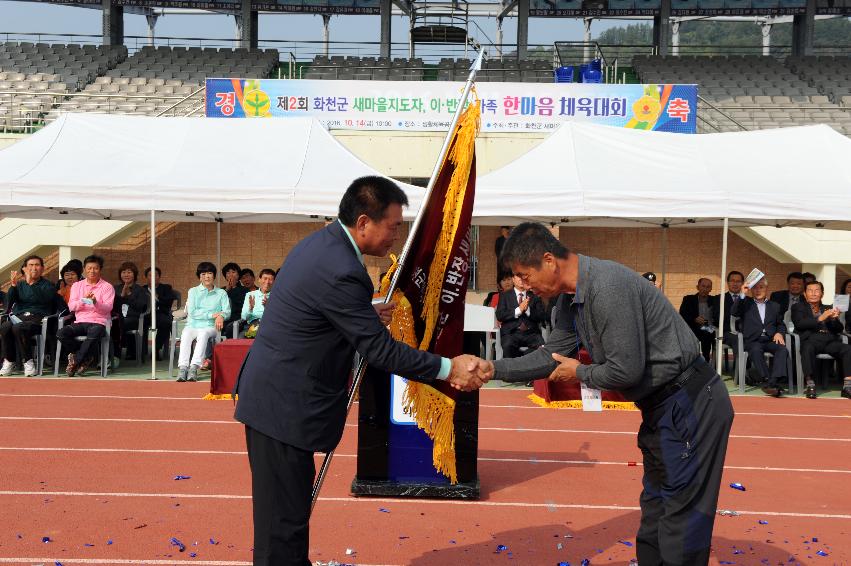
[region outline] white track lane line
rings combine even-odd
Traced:
[[[0,446],[0,451],[15,452],[73,452],[96,453],[164,454],[207,455],[247,456],[247,451],[193,450],[163,449],[86,448],[44,447],[6,447]],[[629,462],[621,461],[572,460],[564,459],[534,458],[498,458],[478,457],[479,461],[503,463],[532,464],[558,464],[596,466],[600,465],[621,467],[628,466]],[[851,474],[851,469],[825,469],[773,467],[763,466],[736,466],[724,465],[725,470],[808,473]],[[357,458],[356,454],[335,453],[335,457],[348,458]],[[315,458],[322,458],[324,453],[316,453]],[[643,464],[638,460],[635,465],[639,467]]]
[[[128,400],[150,400],[203,401],[202,397],[173,397],[151,396],[103,395],[71,395],[49,394],[24,394],[0,393],[0,398],[6,397],[15,398],[48,398],[71,399],[105,399]],[[787,413],[755,412],[742,412],[737,411],[736,416],[781,417],[847,419],[851,419],[851,415],[843,414],[809,414]],[[535,410],[546,410],[534,404],[522,405],[497,405],[481,403],[480,408]],[[578,408],[563,408],[557,410],[568,411],[582,411]],[[824,401],[834,401],[838,399],[829,398]]]
[[[641,510],[639,506],[569,504],[550,502],[539,503],[531,502],[506,502],[414,499],[338,497],[319,497],[319,501],[358,504],[392,503],[400,505],[441,505],[499,507],[512,508],[569,509],[602,510],[633,511]],[[168,498],[230,500],[251,500],[251,495],[207,494],[163,493],[94,492],[51,491],[0,491],[0,496],[20,496],[87,497]],[[794,513],[790,512],[737,510],[740,515],[757,515],[787,517],[799,517],[829,519],[851,519],[851,514]]]
[[[59,421],[82,422],[108,422],[141,423],[188,424],[201,424],[244,425],[234,420],[145,419],[125,418],[56,417],[4,416],[0,416],[0,421]],[[517,427],[513,428],[505,427],[479,427],[479,431],[514,432],[545,433],[590,434],[625,435],[635,436],[637,431],[617,431],[574,429],[548,429]],[[851,438],[794,437],[782,436],[752,435],[741,435],[731,434],[730,438],[786,441],[790,440],[801,441],[846,442],[851,442]],[[353,423],[348,423],[344,426],[354,428],[358,426]]]
[[[251,566],[252,562],[232,561],[179,560],[161,560],[125,559],[65,558],[63,557],[58,559],[63,565],[70,564],[121,564],[144,565],[162,565],[175,566],[190,565],[213,566]],[[34,558],[22,557],[16,558],[4,557],[0,557],[0,563],[25,564],[40,564],[47,565],[58,563],[57,557],[49,558]],[[372,565],[359,563],[358,566],[397,566],[395,565]]]

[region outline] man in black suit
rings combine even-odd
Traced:
[[[716,326],[717,315],[715,303],[718,297],[710,295],[712,288],[712,281],[706,277],[698,280],[696,294],[684,296],[679,310],[680,314],[699,340],[703,357],[709,362],[710,358],[712,345],[715,337],[715,332],[709,329]]]
[[[783,320],[783,312],[777,303],[767,299],[767,279],[762,277],[751,289],[752,296],[741,299],[734,299],[731,314],[741,319],[744,347],[753,366],[766,383],[762,388],[766,394],[777,397],[783,395],[779,384],[788,376],[788,353],[785,346],[786,327]],[[770,372],[764,356],[765,351],[774,355]],[[747,286],[743,286],[744,291],[748,290]]]
[[[730,331],[730,319],[734,298],[744,298],[745,296],[741,289],[744,282],[744,276],[740,271],[733,270],[728,273],[726,278],[728,291],[723,296],[724,301],[723,340],[724,344],[731,348],[734,353],[734,359],[737,354],[737,337]],[[717,321],[720,317],[720,300],[716,300],[715,305],[715,311],[714,316]],[[737,321],[736,331],[741,331],[741,321]]]
[[[806,284],[805,295],[806,302],[800,302],[792,307],[791,317],[801,341],[801,363],[806,382],[805,395],[811,399],[816,399],[816,388],[814,378],[814,373],[817,354],[827,354],[841,360],[845,375],[841,397],[851,398],[851,345],[842,343],[841,334],[844,328],[839,320],[840,311],[822,303],[823,285],[818,281],[813,281]]]
[[[157,332],[155,345],[156,359],[161,361],[164,345],[169,342],[173,318],[173,306],[177,298],[172,286],[161,282],[162,273],[160,267],[155,267],[153,279],[155,291]],[[147,267],[144,273],[146,280],[145,288],[150,289],[151,283],[151,268]],[[146,324],[150,327],[150,313],[146,317]]]
[[[803,292],[804,290],[804,275],[800,272],[792,272],[787,275],[787,290],[773,292],[770,297],[770,300],[776,302],[780,307],[783,314],[787,311],[791,310],[792,306],[800,302],[804,302]]]
[[[547,320],[547,314],[545,306],[541,298],[535,295],[527,288],[519,277],[513,276],[514,289],[501,292],[496,312],[496,318],[501,323],[500,330],[500,337],[504,358],[513,358],[521,355],[520,347],[527,347],[531,350],[536,349],[544,344],[540,325]]]
[[[336,447],[344,431],[347,403],[347,388],[355,350],[373,367],[427,383],[447,379],[455,388],[467,391],[480,387],[489,377],[487,365],[473,356],[463,355],[449,360],[395,341],[384,325],[390,321],[393,305],[372,306],[373,284],[363,263],[363,254],[384,257],[395,243],[402,223],[402,207],[408,204],[406,195],[394,182],[382,177],[366,177],[354,181],[340,201],[339,219],[307,237],[293,248],[281,269],[287,276],[277,278],[265,308],[263,323],[241,369],[235,389],[238,396],[235,418],[246,425],[246,439],[252,478],[254,530],[254,564],[266,566],[308,566],[309,530],[312,485],[315,473],[314,452],[329,452]]]

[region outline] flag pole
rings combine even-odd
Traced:
[[[390,302],[405,262],[412,246],[414,238],[425,214],[426,207],[445,159],[449,151],[455,129],[465,108],[477,71],[481,69],[484,54],[484,50],[480,49],[476,60],[471,67],[458,107],[454,115],[428,184],[419,209],[397,262],[397,267],[393,274],[387,294],[383,299],[385,304]],[[335,451],[331,449],[325,456],[314,483],[312,494],[311,513],[315,505]],[[355,396],[364,375],[367,363],[363,357],[359,359],[347,400],[346,415],[350,412]]]

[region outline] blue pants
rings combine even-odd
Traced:
[[[641,522],[637,537],[637,556],[640,566],[696,566],[708,563],[718,496],[729,434],[734,414],[726,387],[710,367],[704,364],[701,374],[692,378],[680,389],[654,407],[642,407],[643,420],[638,435],[638,445],[643,454],[644,471],[643,488],[640,501],[642,513]]]

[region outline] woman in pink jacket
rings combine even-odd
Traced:
[[[83,272],[85,278],[73,284],[68,303],[69,308],[75,315],[75,323],[65,326],[59,331],[58,338],[61,342],[63,351],[67,353],[68,362],[66,372],[69,377],[81,374],[93,364],[95,360],[93,347],[105,336],[107,327],[111,324],[111,316],[115,293],[113,286],[100,276],[103,265],[103,257],[93,255],[85,258]],[[83,335],[86,339],[80,343],[76,338]]]

